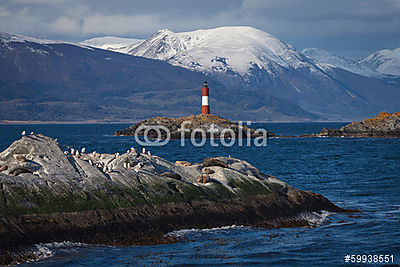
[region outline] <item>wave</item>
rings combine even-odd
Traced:
[[[44,260],[54,256],[57,252],[57,250],[62,249],[64,250],[69,248],[72,249],[76,247],[88,246],[87,244],[75,242],[65,241],[63,242],[41,243],[32,245],[31,247],[22,250],[16,253],[15,257],[16,259],[16,263],[18,264],[26,262],[35,262]]]
[[[328,217],[335,213],[323,210],[322,210],[319,212],[304,212],[297,216],[296,219],[303,220],[307,221],[310,225],[310,226],[314,226],[314,227],[322,225],[324,223],[329,221],[329,219]]]
[[[237,229],[243,230],[247,229],[251,229],[251,227],[249,227],[241,225],[238,226],[233,224],[234,225],[228,226],[226,226],[211,228],[197,229],[199,228],[183,229],[179,230],[170,232],[165,235],[167,237],[181,237],[188,234],[195,233],[209,233],[219,231]]]
[[[244,230],[251,229],[252,227],[240,225],[239,226],[235,225],[226,226],[211,228],[200,229],[196,228],[188,229],[183,229],[175,231],[170,232],[165,235],[167,237],[175,237],[179,238],[188,234],[197,233],[208,233],[217,232],[223,230],[233,230],[231,229]],[[329,221],[328,217],[334,213],[328,211],[322,210],[319,212],[304,212],[293,218],[290,218],[290,220],[306,221],[310,226],[314,227],[322,225],[324,223]]]

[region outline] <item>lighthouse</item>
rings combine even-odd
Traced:
[[[209,104],[208,100],[209,94],[209,90],[207,82],[205,81],[203,85],[202,92],[202,114],[210,114]]]

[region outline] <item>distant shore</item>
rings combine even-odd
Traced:
[[[0,125],[13,125],[24,124],[28,125],[37,124],[125,124],[134,123],[138,121],[126,120],[128,121],[108,121],[96,120],[76,121],[20,121],[4,120],[0,120]]]
[[[116,121],[91,120],[79,121],[38,121],[34,120],[30,121],[22,121],[4,120],[0,120],[0,125],[13,125],[24,124],[28,125],[39,124],[131,124],[136,123],[140,121],[140,119],[136,120]],[[249,121],[252,123],[346,123],[350,121],[348,121]],[[243,120],[244,122],[250,120]]]

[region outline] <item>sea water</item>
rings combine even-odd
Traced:
[[[153,154],[171,161],[184,160],[191,162],[201,162],[206,156],[230,156],[248,161],[265,173],[273,175],[299,189],[312,191],[322,194],[341,208],[358,209],[363,213],[351,214],[339,214],[324,212],[320,214],[303,214],[304,218],[315,223],[317,227],[301,228],[264,229],[233,225],[212,229],[187,229],[169,233],[171,235],[183,236],[187,241],[175,244],[126,247],[96,246],[66,242],[45,244],[36,244],[34,248],[43,260],[23,265],[60,266],[66,265],[75,266],[135,266],[180,265],[191,266],[204,265],[208,266],[225,265],[270,265],[297,266],[326,265],[334,266],[345,265],[345,255],[354,255],[362,261],[361,255],[393,255],[388,263],[400,264],[400,139],[376,138],[270,138],[265,146],[240,146],[235,144],[231,147],[212,147],[208,141],[203,147],[194,147],[188,140],[182,148],[180,140],[172,140],[165,146],[148,148]],[[56,138],[64,149],[71,146],[79,149],[85,147],[87,152],[95,151],[103,153],[123,153],[132,146],[139,148],[133,137],[119,137],[113,136],[114,131],[129,126],[125,124],[87,124],[83,125],[0,125],[0,150],[4,149],[20,136],[22,131],[40,133]],[[276,134],[285,135],[295,135],[309,133],[318,133],[323,127],[340,128],[344,123],[271,123],[267,124],[252,124],[255,128],[262,127]]]

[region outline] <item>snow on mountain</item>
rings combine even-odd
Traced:
[[[167,29],[159,31],[138,46],[128,51],[128,54],[166,61],[173,65],[184,67],[193,70],[205,72],[234,72],[243,75],[247,74],[251,68],[255,68],[264,69],[272,75],[276,66],[298,69],[296,68],[305,67],[315,71],[317,70],[314,65],[309,62],[292,47],[284,43],[272,35],[257,29],[250,27],[241,26],[239,27],[223,27],[205,30],[200,30],[189,32],[175,33]]]
[[[382,50],[367,57],[359,61],[360,66],[366,66],[379,73],[389,75],[400,76],[400,48],[392,50]]]
[[[82,42],[80,44],[89,46],[102,49],[109,50],[117,52],[126,53],[130,50],[134,48],[136,46],[142,43],[144,40],[140,39],[128,38],[124,38],[109,36],[105,36],[107,37],[101,37],[89,39]]]
[[[300,51],[303,55],[311,59],[317,65],[324,69],[335,67],[341,68],[355,73],[362,74],[366,74],[364,73],[369,71],[360,69],[356,61],[342,57],[334,55],[327,51],[321,49],[315,48],[307,48]]]
[[[400,48],[393,50],[382,50],[358,61],[334,55],[324,50],[315,48],[302,49],[302,54],[312,60],[316,64],[323,69],[334,68],[341,68],[348,71],[368,77],[383,78],[391,75],[400,76]]]
[[[17,34],[3,33],[0,32],[0,42],[4,43],[7,47],[7,43],[16,42],[21,43],[28,42],[35,43],[43,45],[50,44],[67,44],[77,46],[84,48],[91,49],[91,48],[84,45],[68,42],[60,40],[53,40],[38,38],[20,35]]]

